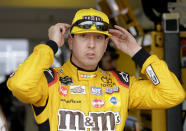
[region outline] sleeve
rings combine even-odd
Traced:
[[[10,77],[7,82],[7,84],[8,88],[12,91],[13,95],[17,97],[20,101],[25,102],[23,103],[33,104],[37,106],[41,106],[45,105],[46,102],[48,97],[48,83],[46,78],[44,72],[47,69],[52,65],[54,57],[54,53],[58,50],[56,50],[57,47],[50,41],[48,41],[47,44],[41,44],[35,47],[33,52],[29,57],[29,58],[25,60],[23,64],[21,64],[18,68]]]
[[[142,68],[141,73],[146,75],[148,79],[149,80],[143,80],[139,78],[131,77],[130,76],[129,101],[129,109],[135,108],[136,109],[158,109],[169,108],[177,105],[181,103],[185,98],[185,92],[176,76],[171,72],[169,70],[167,65],[164,61],[159,59],[157,56],[153,55],[147,57],[142,60],[137,60],[140,66],[142,64]]]

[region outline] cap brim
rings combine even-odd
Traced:
[[[111,35],[112,37],[111,33],[110,35],[108,31],[100,31],[96,29],[80,29],[79,27],[79,29],[75,31],[73,30],[72,29],[71,34],[75,34],[88,33],[97,33],[104,34],[110,37]]]

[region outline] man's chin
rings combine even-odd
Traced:
[[[90,67],[97,67],[98,63],[97,61],[90,61],[90,60],[86,62],[86,65]]]

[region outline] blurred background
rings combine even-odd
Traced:
[[[30,106],[20,102],[9,92],[6,86],[6,81],[8,77],[29,55],[32,51],[35,45],[42,43],[48,40],[48,28],[52,25],[61,22],[70,24],[75,13],[78,9],[87,8],[95,8],[104,12],[110,17],[111,25],[118,24],[126,29],[136,38],[137,42],[147,50],[151,54],[155,54],[167,62],[171,71],[174,72],[181,82],[184,88],[186,89],[186,13],[186,0],[0,0],[0,131],[38,131],[35,121],[33,117],[32,110]],[[168,110],[130,110],[128,120],[127,118],[125,131],[186,131],[185,116],[186,107],[184,103]],[[122,71],[127,72],[131,75],[139,76],[145,78],[140,72],[140,68],[127,56],[114,48],[113,42],[110,42],[107,51],[100,62],[99,65],[106,70],[115,69]],[[67,59],[71,55],[66,42],[65,45],[57,52],[53,66],[61,66]]]

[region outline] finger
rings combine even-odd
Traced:
[[[66,28],[70,28],[72,26],[68,24],[64,24],[64,25]]]
[[[65,33],[70,27],[70,25],[69,24],[61,23],[57,23],[56,26],[58,28],[60,28],[60,31],[63,33],[61,34],[65,34]]]
[[[62,26],[66,28],[66,29],[70,28],[71,25],[63,23],[58,23],[58,26],[62,27]]]
[[[66,30],[65,34],[68,34],[68,30],[70,29],[71,25],[67,25],[65,26]]]
[[[115,43],[117,43],[117,38],[115,37],[110,37],[111,40]]]
[[[62,33],[62,35],[66,35],[68,32],[69,26],[67,25],[62,25],[61,24],[60,29]]]
[[[127,37],[128,36],[119,30],[114,29],[110,29],[109,31],[110,35],[111,33],[113,37],[114,36],[120,39],[124,39],[123,40],[127,38]]]
[[[60,29],[62,33],[62,35],[64,35],[66,31],[66,28],[64,26],[60,26]]]
[[[115,29],[109,29],[109,33],[111,33],[113,35],[121,35],[124,34],[120,31]]]
[[[131,34],[125,29],[124,28],[117,25],[114,25],[115,28],[119,30],[123,33],[129,35]]]
[[[118,42],[118,38],[114,37],[110,37],[110,38],[115,46],[119,49],[119,44],[122,42]]]

